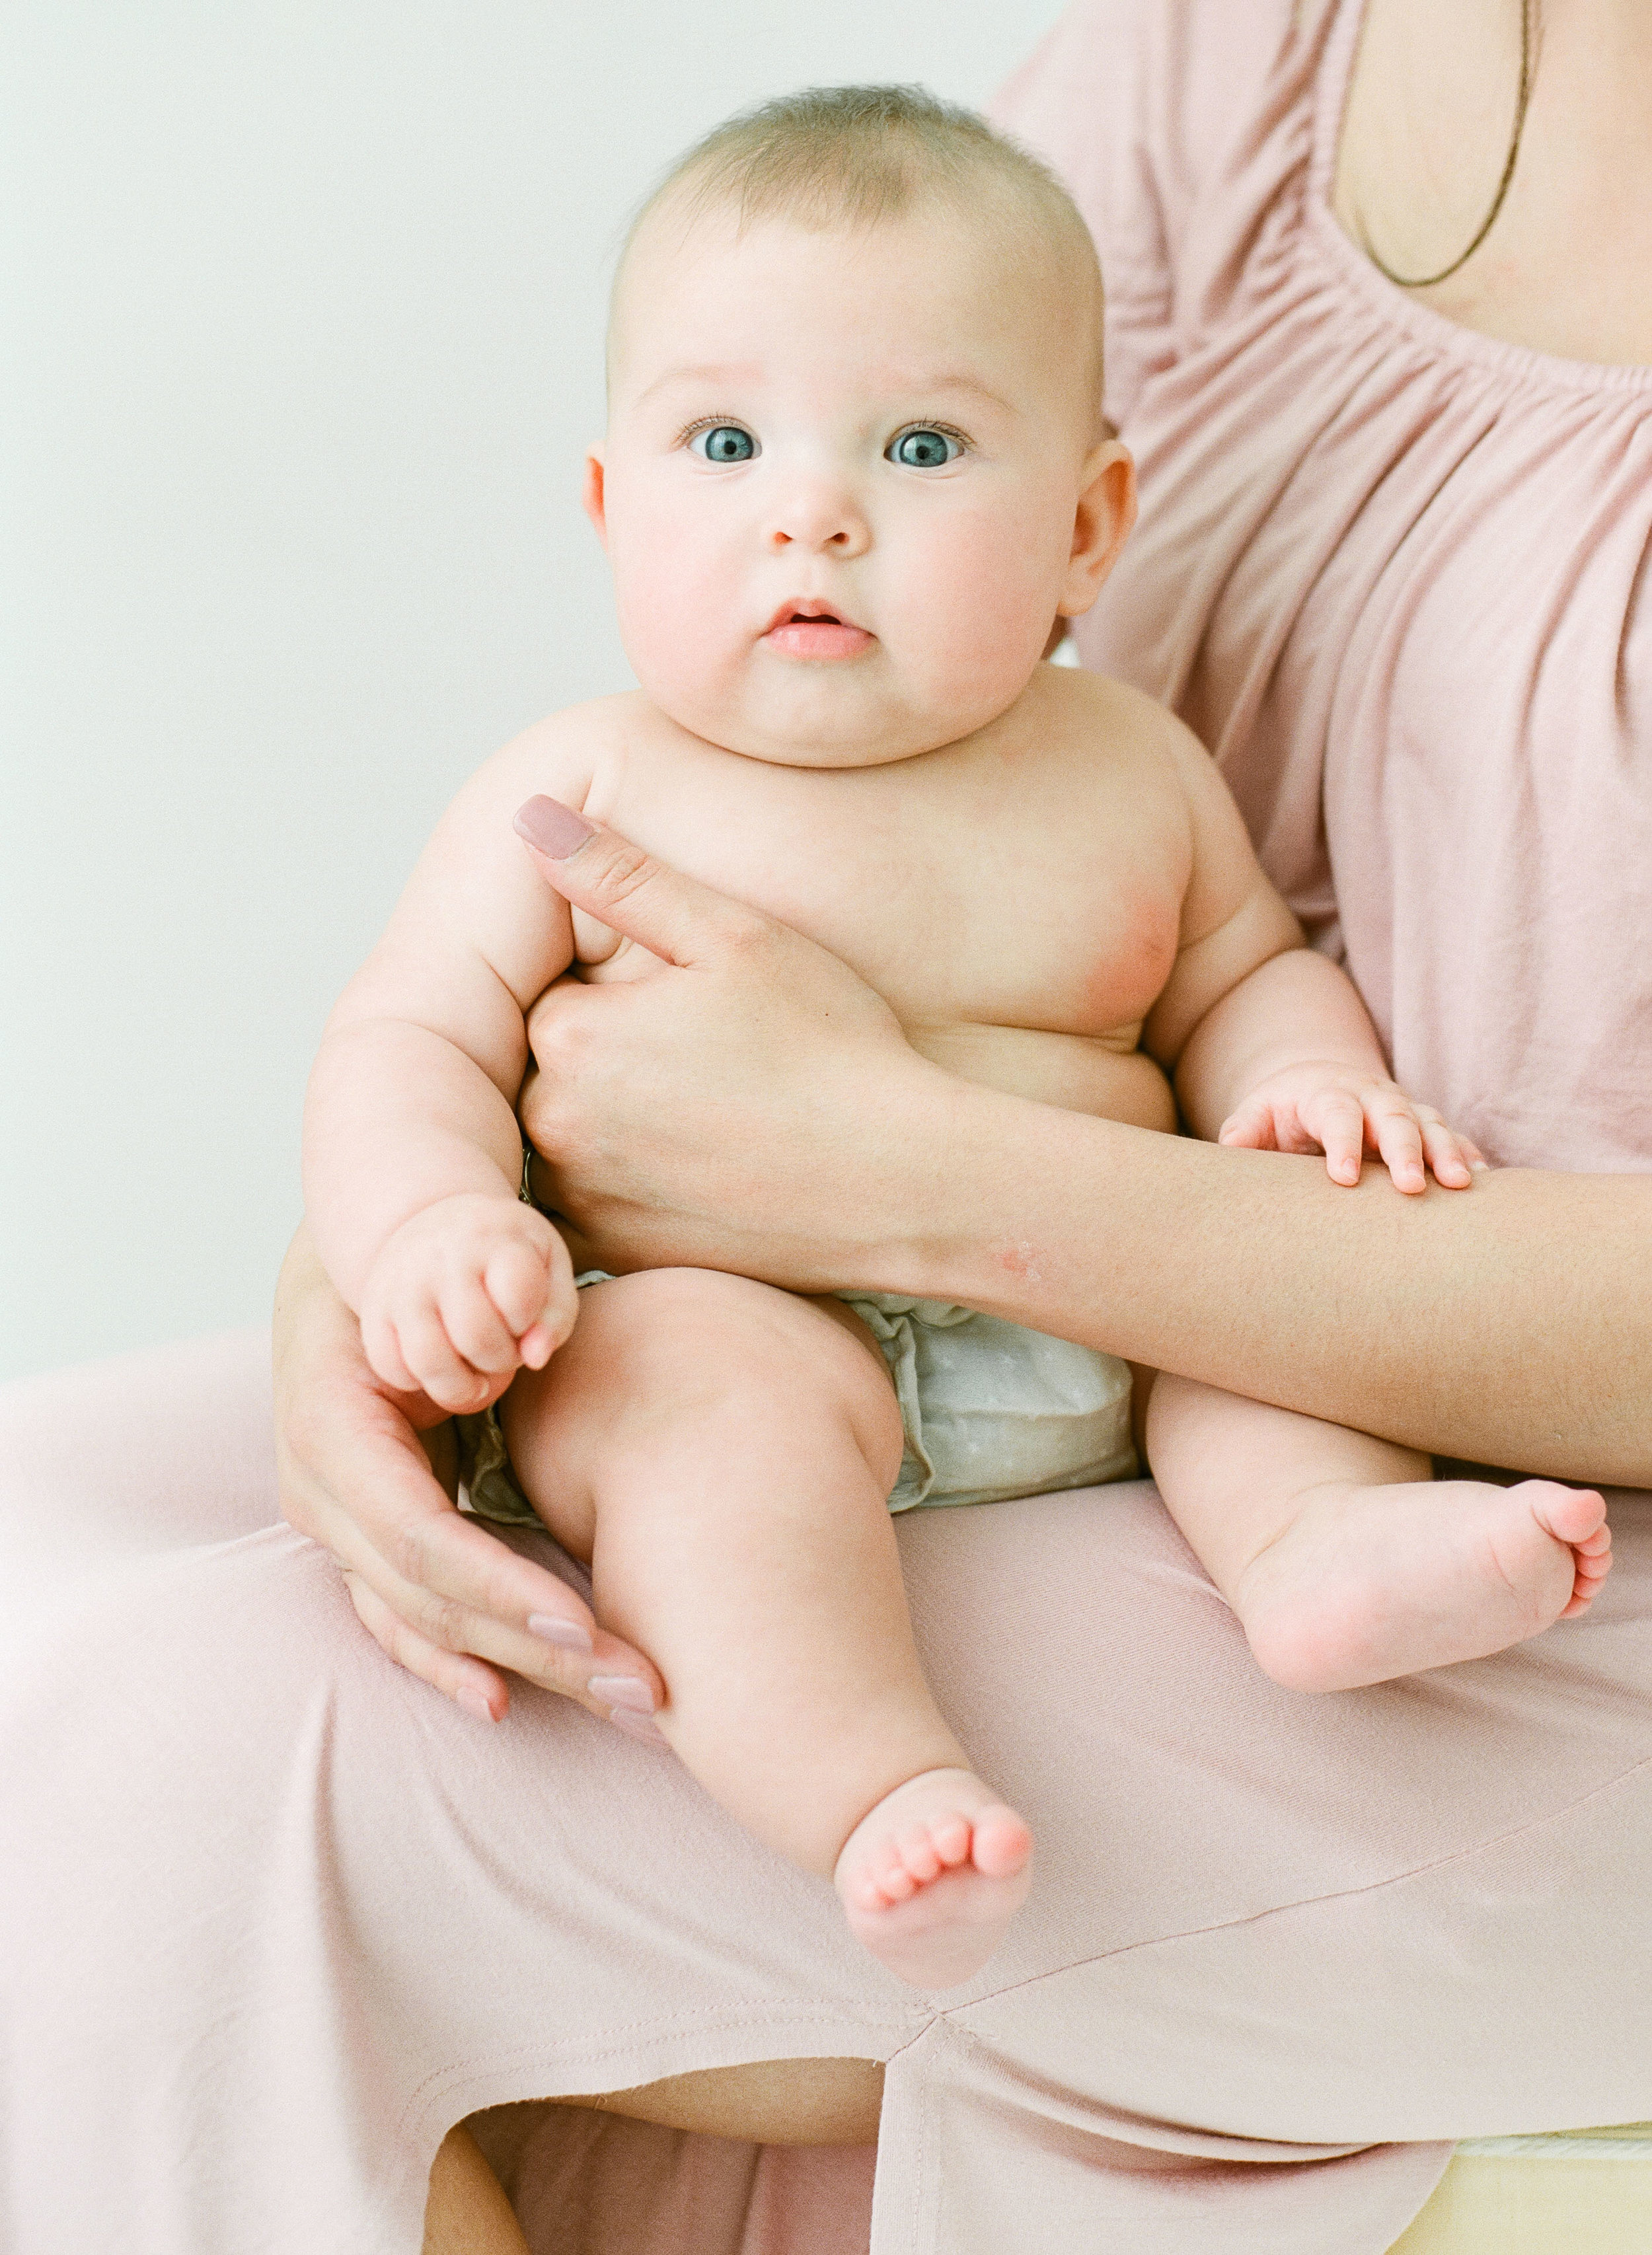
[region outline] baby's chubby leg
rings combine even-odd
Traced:
[[[914,1650],[887,1499],[902,1459],[901,1419],[884,1364],[860,1322],[836,1301],[809,1302],[749,1280],[703,1270],[657,1270],[613,1280],[586,1290],[575,1329],[543,1371],[520,1373],[500,1407],[514,1468],[533,1505],[571,1552],[591,1562],[597,1616],[651,1654],[668,1689],[657,1724],[689,1769],[755,1835],[837,1885],[855,1934],[890,1969],[924,1987],[951,1986],[983,1964],[1028,1888],[1031,1842],[1025,1824],[977,1778],[928,1693]]]
[[[1600,1494],[1537,1479],[1507,1487],[1490,1482],[1430,1479],[1428,1458],[1373,1437],[1162,1374],[1153,1380],[1146,1422],[1147,1454],[1167,1507],[1241,1620],[1261,1666],[1286,1687],[1315,1691],[1352,1689],[1498,1652],[1585,1609],[1609,1570],[1611,1541]]]

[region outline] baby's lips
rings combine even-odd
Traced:
[[[854,657],[871,646],[875,637],[867,630],[833,619],[798,618],[780,622],[764,638],[766,645],[784,657],[819,660]]]

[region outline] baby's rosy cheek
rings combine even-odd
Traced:
[[[1055,604],[1045,572],[1023,564],[997,526],[972,527],[965,523],[957,540],[938,544],[912,577],[924,594],[920,615],[922,632],[954,696],[996,710],[1016,694],[1044,647]]]
[[[675,511],[631,511],[611,544],[620,625],[625,645],[639,673],[661,691],[677,684],[688,692],[709,690],[728,662],[730,629],[746,618],[752,606],[736,558],[693,520],[684,523]]]

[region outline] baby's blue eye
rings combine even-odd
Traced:
[[[903,431],[886,451],[886,458],[901,466],[924,469],[940,467],[957,457],[963,451],[958,440],[938,428],[920,426]]]
[[[720,464],[739,463],[753,459],[756,453],[756,443],[750,433],[737,425],[721,425],[705,428],[694,432],[688,441],[691,449],[710,462]]]

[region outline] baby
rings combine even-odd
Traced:
[[[1341,1184],[1374,1153],[1402,1192],[1468,1188],[1478,1153],[1395,1085],[1353,987],[1302,939],[1208,756],[1174,717],[1128,687],[1041,661],[1056,625],[1091,607],[1134,518],[1133,466],[1100,420],[1100,281],[1088,231],[1053,178],[981,120],[904,89],[807,92],[722,126],[679,163],[635,226],[614,288],[608,436],[588,460],[585,504],[611,558],[625,643],[643,688],[542,722],[484,766],[444,817],[380,943],[334,1011],[312,1078],[306,1126],[306,1190],[317,1243],[382,1378],[460,1412],[499,1403],[495,1454],[563,1545],[591,1565],[598,1616],[655,1658],[668,1691],[657,1725],[694,1775],[760,1837],[837,1886],[852,1929],[882,1963],[921,1987],[949,1987],[984,1964],[1030,1885],[1030,1829],[973,1769],[919,1673],[889,1512],[1072,1488],[1135,1473],[1131,1397],[1163,1500],[1273,1676],[1304,1690],[1353,1687],[1495,1651],[1586,1606],[1610,1563],[1602,1498],[1550,1483],[1431,1482],[1427,1459],[1383,1442],[1161,1374],[964,1309],[868,1291],[810,1299],[717,1271],[664,1270],[578,1280],[555,1227],[519,1195],[525,1010],[571,965],[592,982],[649,977],[656,959],[565,903],[512,832],[555,858],[600,824],[798,929],[850,964],[889,1004],[915,1049],[967,1080],[1163,1132],[1262,1149],[1320,1151]],[[497,1469],[471,1496],[510,1494]]]

